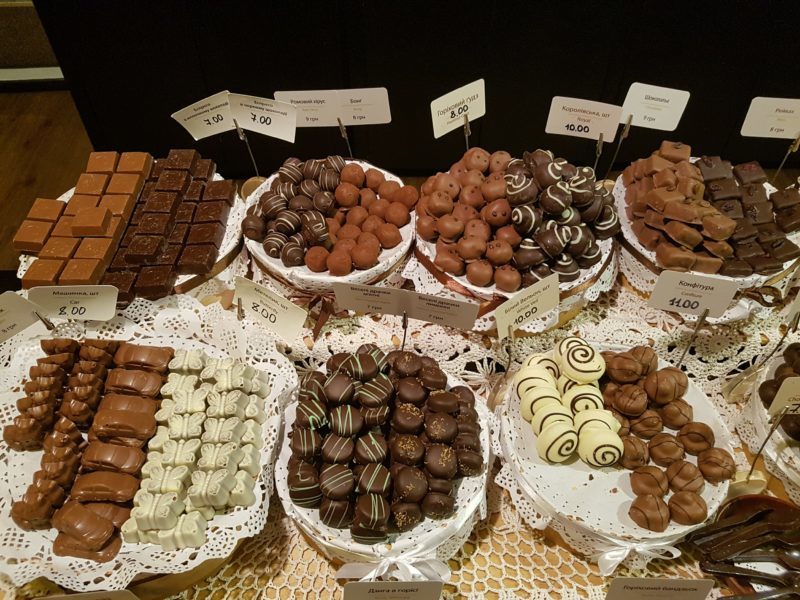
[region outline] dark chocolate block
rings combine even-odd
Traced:
[[[708,183],[705,191],[707,199],[711,201],[717,201],[742,197],[741,196],[741,190],[735,179],[722,179]]]
[[[161,252],[154,260],[146,262],[149,265],[158,266],[171,265],[175,265],[183,247],[176,245],[167,245],[163,252]]]
[[[199,202],[202,198],[205,185],[203,181],[198,180],[194,180],[190,185],[185,194],[183,198],[184,202]]]
[[[156,190],[161,191],[176,192],[182,195],[186,192],[191,181],[191,177],[189,173],[185,171],[164,170],[159,177],[156,186]]]
[[[783,210],[800,204],[800,191],[795,188],[789,188],[778,191],[772,193],[769,198],[772,202],[775,210]]]
[[[134,297],[133,288],[137,274],[132,271],[119,271],[115,272],[107,272],[102,279],[102,285],[111,285],[115,287],[119,290],[118,299],[118,303],[128,303],[132,301]]]
[[[765,255],[763,247],[756,242],[747,242],[743,243],[734,243],[734,250],[736,258],[742,259],[746,259]]]
[[[125,256],[127,252],[127,248],[119,248],[116,253],[108,269],[110,271],[122,271],[129,270],[136,267],[130,263],[126,260]]]
[[[163,172],[166,159],[155,159],[152,168],[147,179],[154,182],[157,181],[162,172]]]
[[[212,269],[216,261],[218,252],[216,247],[210,244],[202,244],[200,245],[188,246],[184,248],[178,261],[177,268],[177,272],[181,274],[206,274]]]
[[[732,169],[736,179],[743,184],[748,184],[763,183],[767,181],[767,177],[760,164],[756,161],[752,161],[737,165]]]
[[[764,244],[764,248],[770,256],[784,263],[789,260],[793,260],[800,257],[800,248],[791,241],[785,238],[777,239],[766,244]]]
[[[127,228],[123,237],[120,243],[120,247],[127,247],[130,243],[131,239],[136,235],[137,231],[137,227],[132,225]]]
[[[189,202],[183,201],[179,206],[176,215],[176,222],[181,223],[191,223],[193,219],[194,213],[197,205]]]
[[[775,223],[768,223],[757,226],[758,233],[757,237],[757,241],[763,245],[781,239],[785,239],[786,235]]]
[[[212,202],[203,202],[199,204],[194,216],[193,223],[217,223],[226,224],[231,207],[226,201],[214,201]]]
[[[213,160],[209,159],[199,159],[196,164],[195,167],[192,171],[193,178],[205,181],[209,181],[213,180],[216,170],[216,166]]]
[[[771,275],[779,272],[783,268],[783,263],[779,260],[770,256],[758,256],[746,259],[746,262],[753,268],[754,272],[760,275]]]
[[[745,216],[749,218],[754,225],[758,225],[768,223],[773,221],[773,213],[772,204],[769,202],[761,202],[763,203],[751,204],[743,207],[744,209]]]
[[[155,235],[168,237],[171,233],[174,222],[171,214],[159,213],[145,213],[137,227],[137,231],[138,235]]]
[[[725,260],[718,274],[730,277],[747,277],[753,273],[753,267],[747,262],[737,259],[733,259],[731,260]]]
[[[758,231],[750,218],[746,217],[737,221],[737,226],[730,238],[733,241],[738,242],[742,242],[755,239],[758,233]]]
[[[156,191],[151,194],[146,201],[145,206],[145,212],[150,213],[166,213],[171,215],[175,213],[180,202],[177,193],[173,192],[168,192]]]
[[[206,185],[203,195],[203,202],[223,200],[232,206],[235,198],[236,188],[233,180],[222,180],[218,181],[209,181]]]
[[[775,221],[777,224],[784,232],[789,233],[796,231],[800,228],[800,206],[796,206],[789,209],[777,212],[775,215]]]
[[[731,165],[729,161],[724,161],[718,156],[703,156],[694,164],[699,168],[704,181],[705,182],[713,181],[723,179],[733,179],[733,173]]]
[[[136,293],[148,299],[156,299],[164,296],[170,293],[173,287],[177,277],[173,267],[169,266],[147,266],[142,268],[136,280],[135,287]]]
[[[189,228],[189,223],[176,223],[171,234],[168,239],[169,244],[177,244],[182,245],[185,243]]]
[[[742,198],[742,202],[744,206],[761,202],[766,202],[767,198],[766,191],[763,185],[757,184],[741,185]]]
[[[125,260],[130,264],[141,264],[156,257],[162,250],[166,242],[166,238],[157,236],[136,235],[132,240],[126,251]]]
[[[138,225],[141,219],[144,214],[144,204],[137,204],[133,212],[129,221],[129,225]]]
[[[196,167],[197,163],[200,159],[199,153],[193,149],[171,149],[165,161],[164,166],[165,169],[176,170],[193,171]]]
[[[735,199],[729,199],[714,202],[712,205],[724,215],[730,218],[737,219],[743,218],[744,216],[741,200]]]
[[[218,248],[221,246],[225,233],[225,227],[219,223],[203,223],[201,224],[194,224],[190,227],[187,240],[187,244],[193,245],[198,244],[212,244]]]

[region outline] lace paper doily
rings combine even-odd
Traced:
[[[42,575],[67,588],[81,591],[123,589],[138,573],[179,573],[195,568],[208,559],[228,557],[241,539],[254,535],[263,529],[273,488],[273,460],[282,420],[280,407],[297,382],[295,370],[268,339],[248,335],[244,324],[217,306],[206,308],[190,297],[174,296],[167,300],[154,303],[139,299],[129,306],[126,317],[118,317],[110,322],[87,327],[69,323],[60,324],[56,334],[132,340],[145,345],[169,345],[179,349],[201,348],[211,356],[220,357],[231,355],[240,358],[247,352],[247,362],[265,373],[270,385],[270,395],[264,400],[267,419],[262,428],[265,444],[261,450],[262,472],[257,484],[257,503],[250,507],[238,507],[227,514],[216,516],[209,524],[208,542],[201,548],[167,552],[156,545],[144,544],[132,545],[124,544],[120,554],[110,563],[101,564],[52,554],[52,544],[56,531],[24,532],[14,524],[9,515],[11,502],[20,497],[30,482],[30,474],[37,469],[40,452],[15,452],[0,444],[0,464],[4,467],[0,476],[0,544],[1,568],[15,584],[21,584]],[[18,390],[27,369],[41,353],[37,338],[16,339],[12,354],[7,355],[0,373],[0,381],[6,390]],[[0,394],[0,421],[10,423],[16,411],[14,402],[19,393],[11,391]],[[150,315],[148,319],[136,320],[136,313]],[[257,344],[259,349],[249,347],[250,343]]]

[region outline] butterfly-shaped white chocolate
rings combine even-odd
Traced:
[[[190,474],[190,468],[184,465],[179,467],[160,466],[151,468],[149,478],[142,480],[142,488],[153,494],[165,494],[171,492],[178,494],[183,493],[188,482]]]
[[[242,457],[238,466],[239,469],[245,471],[253,477],[258,477],[261,471],[260,456],[260,452],[258,448],[250,443],[245,445],[241,446]]]
[[[175,414],[190,414],[200,412],[205,412],[209,396],[215,394],[209,386],[201,386],[196,389],[176,391],[173,400],[175,404],[174,411]]]
[[[212,392],[208,397],[208,407],[205,411],[209,417],[222,418],[233,416],[243,419],[245,418],[245,409],[250,398],[240,390],[233,390],[225,392]]]
[[[174,415],[169,418],[169,435],[170,439],[183,439],[198,438],[202,435],[203,429],[203,425],[207,417],[204,412],[190,414]]]
[[[242,435],[245,433],[246,428],[242,420],[236,417],[230,417],[226,419],[210,418],[206,419],[201,439],[204,444],[211,443],[211,444],[224,443],[235,441],[239,444]]]
[[[264,403],[264,399],[257,395],[252,394],[248,396],[248,403],[244,410],[244,415],[246,419],[252,419],[262,423],[267,419],[266,414],[263,409]]]
[[[170,551],[185,548],[197,548],[203,545],[206,540],[207,521],[200,512],[195,511],[182,515],[174,527],[170,529],[158,532],[158,542],[161,546],[163,550]]]
[[[187,466],[192,467],[197,462],[197,455],[201,445],[201,441],[197,438],[182,440],[169,440],[165,443],[161,453],[158,453],[158,457],[162,466]],[[148,453],[148,463],[151,459],[151,455],[156,453]]]
[[[132,517],[125,521],[120,529],[121,535],[124,542],[132,544],[135,543],[142,543],[145,541],[136,523],[135,519]]]
[[[207,358],[205,354],[202,350],[176,350],[174,357],[168,364],[170,371],[191,372],[200,372],[205,366]]]
[[[162,461],[163,453],[158,451],[150,451],[147,455],[147,459],[141,470],[141,476],[143,480],[150,478],[154,469],[162,467]]]
[[[157,529],[167,529],[175,526],[179,515],[184,511],[185,505],[177,492],[158,494],[143,490],[136,493],[136,505],[131,511],[130,516],[135,522],[138,529],[142,531]]]
[[[191,478],[192,484],[189,488],[187,494],[194,506],[204,506],[223,507],[228,502],[229,494],[235,483],[235,477],[231,472],[225,469],[214,471],[194,471]]]
[[[149,440],[148,445],[148,449],[151,450],[161,451],[163,448],[165,442],[170,439],[169,428],[165,426],[160,425],[157,429],[156,434]]]
[[[238,471],[235,476],[236,483],[230,493],[228,502],[230,506],[250,506],[254,504],[256,500],[254,492],[255,480],[246,471]]]
[[[232,472],[236,471],[243,455],[238,442],[230,442],[223,444],[203,444],[201,448],[201,456],[197,463],[197,467],[202,470],[211,471],[222,469],[226,469]]]
[[[161,393],[163,397],[169,397],[174,395],[179,390],[191,390],[198,386],[198,376],[193,374],[171,373],[168,376],[167,382],[161,387]]]
[[[208,358],[205,366],[200,375],[201,380],[206,381],[214,381],[216,378],[216,372],[219,370],[231,369],[237,361],[232,358],[228,357],[222,359],[212,358]]]
[[[254,420],[245,420],[245,430],[241,438],[240,443],[244,445],[251,444],[259,448],[263,445],[262,430],[261,424]]]
[[[191,498],[187,496],[185,502],[185,512],[188,513],[196,511],[200,513],[207,520],[211,520],[215,515],[215,509],[210,506],[196,506],[192,503]]]

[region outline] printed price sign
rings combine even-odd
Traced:
[[[374,581],[372,582],[348,582],[344,588],[344,600],[439,600],[443,587],[443,582],[427,581],[399,582],[395,581]]]
[[[678,125],[690,98],[690,92],[686,91],[634,82],[630,87],[623,104],[619,123],[625,123],[629,115],[633,116],[631,124],[636,126],[667,131],[674,131]]]
[[[77,320],[84,320],[107,321],[115,316],[118,291],[116,287],[108,285],[98,285],[96,286],[50,286],[36,287],[29,290],[28,296],[30,300],[42,308],[41,314],[47,317]]]
[[[768,410],[769,417],[773,417],[780,413],[788,406],[790,407],[788,411],[789,414],[800,414],[800,377],[789,377],[784,379]]]
[[[243,309],[252,314],[263,324],[287,342],[293,342],[300,333],[307,317],[307,311],[275,293],[267,288],[242,277],[236,276],[234,300],[235,304],[241,299]]]
[[[800,136],[800,99],[760,97],[752,98],[752,100],[741,129],[741,135],[747,137],[779,138],[794,139]]]
[[[619,577],[612,580],[605,600],[705,600],[713,588],[715,580],[709,579],[654,578],[631,578]]]
[[[707,309],[709,317],[719,317],[727,310],[738,288],[736,281],[707,276],[671,271],[663,271],[657,281],[649,302],[651,307],[667,311],[696,315],[700,315]]]
[[[346,126],[355,125],[382,124],[391,122],[391,112],[386,88],[361,88],[359,89],[291,91],[276,91],[274,95],[276,100],[294,105],[297,110],[297,127],[319,127],[338,126],[338,118]]]
[[[138,600],[138,596],[127,590],[118,590],[120,591],[94,592],[78,593],[66,595],[61,595],[47,596],[48,600]]]
[[[229,99],[232,116],[241,128],[294,143],[297,118],[297,111],[293,105],[266,98],[230,93]]]
[[[516,329],[535,318],[540,317],[559,306],[559,289],[558,274],[553,274],[529,287],[524,291],[515,295],[497,308],[495,314],[497,324],[498,338],[501,340],[509,336],[509,327]]]
[[[470,122],[485,115],[486,111],[485,96],[485,84],[483,78],[475,81],[450,92],[432,101],[430,106],[433,126],[434,138],[438,139],[447,133],[463,126],[465,114]]]
[[[229,92],[226,90],[210,96],[172,114],[172,118],[177,121],[197,140],[230,130],[235,129],[229,101]]]
[[[0,343],[4,342],[12,337],[16,334],[39,321],[34,312],[40,310],[39,307],[11,291],[0,294]]]
[[[622,112],[622,107],[615,105],[582,99],[557,96],[553,98],[545,129],[546,133],[562,135],[598,140],[602,132],[604,142],[608,143],[614,140]]]
[[[400,315],[404,313],[410,318],[428,321],[437,324],[471,331],[478,311],[478,305],[394,288],[382,288],[355,284],[333,283],[337,303],[340,307],[356,311]]]

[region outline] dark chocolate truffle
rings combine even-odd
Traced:
[[[434,477],[444,479],[452,479],[456,475],[458,468],[456,452],[451,447],[441,444],[432,444],[426,449],[425,464],[427,469]]]
[[[387,450],[387,444],[382,434],[370,432],[360,437],[356,443],[355,454],[356,462],[360,464],[366,464],[376,462],[382,462],[386,458]]]
[[[344,464],[348,463],[352,460],[354,452],[354,444],[351,438],[347,437],[342,437],[333,433],[329,433],[326,437],[322,444],[322,452],[321,454],[323,462],[331,464]]]
[[[420,502],[426,494],[428,490],[428,481],[425,475],[421,470],[414,467],[406,467],[399,470],[394,480],[394,499],[405,502]]]
[[[335,500],[328,498],[323,498],[319,506],[319,514],[322,522],[331,527],[342,529],[349,527],[353,519],[354,511],[354,505],[348,500]]]
[[[325,497],[337,500],[343,500],[349,497],[354,490],[355,485],[352,471],[346,466],[342,464],[325,465],[320,471],[319,482],[322,493]]]

